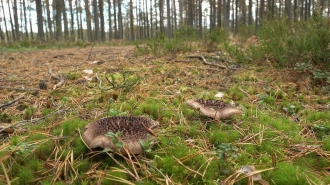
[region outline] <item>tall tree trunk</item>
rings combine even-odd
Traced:
[[[47,16],[47,20],[50,36],[52,38],[54,38],[52,25],[53,25],[52,21],[51,20],[50,11],[49,4],[49,0],[45,0],[46,6]]]
[[[93,41],[92,31],[91,24],[91,19],[92,19],[89,7],[90,7],[89,4],[89,0],[85,0],[85,10],[86,14],[87,30],[87,40],[91,42],[92,41]]]
[[[47,23],[46,20],[45,22],[43,18],[43,22],[45,30],[45,41],[47,42],[49,40],[49,36],[47,27]],[[42,2],[42,5],[43,15],[46,15],[46,11],[45,2]]]
[[[160,31],[162,33],[164,33],[164,21],[163,17],[164,11],[164,0],[159,0],[159,17]]]
[[[93,0],[92,3],[93,1],[93,11],[94,17],[93,15],[94,21],[94,28],[95,30],[94,29],[95,41],[96,41],[100,42],[101,40],[100,36],[99,21],[99,15],[98,11],[97,0]]]
[[[132,0],[130,0],[130,40],[134,41],[135,40],[134,33],[134,23],[133,8],[133,4]]]
[[[242,16],[242,24],[245,25],[246,25],[246,4],[245,0],[241,0],[241,4]]]
[[[16,35],[14,30],[15,30],[13,23],[13,22],[11,14],[11,10],[9,0],[7,1],[9,14],[10,19],[11,31],[13,40],[16,41]]]
[[[118,0],[118,25],[119,31],[118,29],[119,33],[119,39],[123,39],[123,24],[122,15],[122,11],[121,7],[122,5],[122,0]]]
[[[172,37],[171,26],[171,21],[170,6],[170,0],[166,0],[167,12],[167,37],[171,38]]]
[[[111,11],[111,4],[110,0],[108,0],[108,6],[109,6],[108,10],[109,24],[109,41],[111,41],[113,37],[112,34],[112,26]]]
[[[292,19],[292,4],[291,0],[285,0],[285,7],[286,13],[288,17],[288,21],[291,21]]]
[[[229,31],[230,29],[230,0],[223,0],[223,4],[224,20],[224,25],[226,30]]]
[[[71,40],[73,41],[75,40],[74,27],[74,18],[73,9],[72,0],[69,0],[69,4],[70,16],[70,25],[71,23],[70,30]],[[77,14],[78,16],[78,11]],[[77,28],[78,30],[78,27]]]
[[[173,23],[174,21],[174,30],[177,30],[178,29],[177,24],[177,12],[176,14],[177,9],[176,4],[176,0],[173,0],[172,2],[173,6],[173,10],[174,18]]]
[[[260,4],[259,15],[259,23],[262,23],[264,16],[265,1],[266,0],[260,0]]]
[[[23,10],[24,20],[25,24],[24,22],[25,34],[26,39],[28,39],[28,31],[27,24],[28,24],[27,20],[26,11],[26,7],[25,0],[22,1],[23,6]]]
[[[180,27],[184,24],[183,15],[183,9],[184,5],[183,0],[179,0],[179,27]]]
[[[85,36],[84,32],[82,24],[83,25],[82,13],[83,15],[82,11],[81,0],[78,1],[79,11],[79,18],[80,22],[79,20],[80,24],[80,27],[79,25],[80,29],[80,35],[82,40],[84,40],[85,39],[84,34]]]
[[[64,36],[65,40],[68,40],[69,36],[68,22],[66,10],[66,6],[65,2],[67,1],[63,0],[62,1],[62,11],[63,15],[64,27]],[[73,26],[72,24],[71,26]]]
[[[114,32],[115,36],[114,37],[115,39],[119,39],[118,31],[117,26],[117,13],[116,8],[117,4],[116,1],[118,0],[113,0],[113,5],[114,15],[113,13],[114,17]]]
[[[59,41],[62,39],[62,20],[61,16],[62,12],[62,2],[64,1],[60,0],[55,0],[54,3],[55,1],[56,15],[55,14],[56,22],[56,40]]]
[[[105,27],[104,12],[104,2],[103,0],[99,0],[99,5],[100,19],[101,35],[101,41],[104,42],[106,41],[105,31]]]
[[[79,0],[79,4],[78,5],[78,0],[75,0],[76,10],[76,14],[77,30],[77,38],[79,39],[83,39],[83,36],[81,34],[82,29],[80,25],[79,16],[80,14],[81,16],[81,11],[80,11],[81,9],[80,4],[80,0]]]
[[[5,28],[7,40],[9,43],[11,40],[9,36],[9,34],[6,22],[7,22],[6,19],[4,8],[4,5],[3,0],[1,0],[1,4],[3,15],[3,17]]]
[[[249,3],[248,10],[249,8],[248,13],[248,23],[250,27],[253,23],[253,19],[252,4],[252,0],[249,0]]]
[[[187,17],[188,21],[188,25],[192,27],[193,27],[194,22],[193,21],[193,16],[194,18],[193,11],[193,0],[188,0],[188,19]],[[212,15],[209,16],[212,17]]]
[[[202,36],[203,27],[202,24],[202,0],[199,0],[198,3],[199,3],[198,6],[199,8],[198,9],[199,13],[197,14],[199,14],[198,19],[198,25],[199,23],[198,27],[198,31],[200,39]]]
[[[147,38],[150,38],[150,29],[149,22],[148,9],[148,5],[147,4],[148,0],[146,0],[145,7],[146,12],[145,10],[146,25],[146,34]]]
[[[222,17],[221,19],[222,13],[222,0],[218,0],[217,3],[217,27],[221,27],[222,23]]]
[[[29,11],[29,18],[30,32],[30,36],[33,41],[34,39],[34,35],[32,27],[32,18],[31,11]],[[29,5],[28,3],[28,6],[31,10],[31,2],[28,1]]]
[[[153,38],[153,30],[154,32],[153,27],[153,2],[154,1],[150,0],[150,38]]]
[[[38,33],[38,37],[41,42],[44,42],[45,40],[44,36],[43,23],[42,8],[41,0],[37,0],[35,1],[36,3],[36,9],[37,17]]]
[[[235,30],[234,31],[236,35],[238,32],[238,12],[239,8],[238,10],[239,4],[239,0],[236,0],[236,1],[235,5],[236,3],[235,10]]]
[[[295,22],[298,20],[298,0],[294,0],[293,11],[293,18]]]
[[[18,19],[18,13],[17,8],[18,10],[17,5],[17,0],[14,0],[13,3],[13,11],[14,17],[15,31],[16,41],[19,41],[20,39],[20,33]]]
[[[259,1],[258,3],[259,0],[256,0],[256,9],[255,18],[256,16],[255,21],[255,34],[258,28],[258,24],[259,18],[258,15],[259,17],[259,11],[258,13],[259,9],[259,3],[258,5]]]

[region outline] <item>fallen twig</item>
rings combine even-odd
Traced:
[[[17,88],[2,86],[0,86],[0,89],[6,89],[18,91],[36,91],[40,89],[32,88]]]
[[[21,99],[25,96],[23,95],[15,99],[4,104],[0,105],[0,108],[2,108],[10,105],[14,103],[20,99]]]
[[[54,115],[62,113],[68,111],[66,110],[60,110],[53,112],[45,116],[39,118],[28,120],[23,120],[15,123],[6,127],[0,129],[0,133],[1,132],[9,128],[20,125],[20,126],[24,126],[27,123],[35,123],[41,120]]]
[[[203,55],[199,55],[201,56],[187,56],[187,58],[197,58],[203,61],[204,64],[209,65],[215,66],[219,67],[223,69],[227,69],[228,67],[224,65],[217,64],[209,62],[205,59]]]
[[[51,78],[52,78],[59,81],[57,84],[55,84],[53,89],[55,89],[63,85],[65,81],[63,77],[63,76],[58,77],[53,74],[52,71],[51,67],[50,66],[48,72],[51,76]]]
[[[99,86],[98,84],[99,89],[104,90],[109,90],[113,88],[106,88],[102,87],[102,82],[100,78],[99,78],[97,74],[95,75],[98,81],[99,81]]]

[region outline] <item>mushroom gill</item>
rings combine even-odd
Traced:
[[[126,149],[130,154],[140,154],[144,151],[140,144],[140,140],[152,139],[155,135],[152,130],[156,128],[159,124],[158,122],[148,118],[137,116],[128,116],[126,117],[114,117],[104,118],[96,121],[89,124],[85,127],[85,131],[82,136],[82,138],[87,146],[90,148],[102,147],[103,148],[109,148],[115,151],[117,148],[112,142],[111,138],[105,135],[106,133],[111,132],[115,133],[122,132],[122,134],[120,138],[124,144],[124,147],[120,149],[120,152],[125,155],[127,155]],[[150,135],[148,138],[148,134]]]
[[[203,115],[216,119],[224,119],[229,118],[229,117],[234,115],[241,114],[242,112],[233,106],[222,101],[218,100],[210,100],[198,99],[196,100],[187,100],[186,103],[187,105],[192,107],[195,109],[200,111]]]

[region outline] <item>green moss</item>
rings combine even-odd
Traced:
[[[240,137],[239,133],[238,132],[234,130],[235,131],[227,131],[211,130],[209,134],[209,138],[212,144],[218,145],[222,143],[231,143],[237,141]]]
[[[30,169],[26,167],[21,167],[18,174],[19,180],[19,182],[21,185],[30,184],[34,178],[34,176],[31,170],[32,169]]]
[[[27,164],[27,168],[31,169],[33,172],[36,172],[42,169],[43,169],[43,164],[40,160],[36,159],[32,159],[26,162]]]
[[[80,137],[77,136],[74,141],[72,146],[74,155],[75,157],[76,158],[81,155],[81,154],[89,152],[88,151],[88,149],[83,142]]]
[[[269,177],[270,181],[274,182],[274,184],[283,185],[281,184],[300,185],[308,184],[308,182],[305,178],[303,174],[304,174],[304,171],[300,168],[288,162],[281,162],[277,164],[277,169],[271,172]]]
[[[86,124],[87,126],[87,122],[83,120],[76,118],[74,119],[68,120],[63,122],[60,126],[61,129],[63,129],[63,136],[75,135],[76,133],[77,128],[83,128]]]
[[[52,141],[48,141],[40,145],[34,150],[34,154],[36,158],[41,160],[45,160],[49,157],[52,152],[54,148],[53,144],[52,146]]]
[[[0,122],[9,123],[11,123],[12,119],[10,115],[4,112],[0,115]]]

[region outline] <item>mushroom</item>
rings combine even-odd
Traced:
[[[224,119],[228,118],[233,115],[236,115],[242,113],[242,112],[233,106],[226,103],[222,101],[218,100],[210,100],[198,99],[196,100],[187,100],[186,103],[189,106],[193,107],[193,108],[198,110],[204,115],[212,118],[219,119]]]
[[[127,151],[131,154],[140,154],[144,151],[140,143],[140,140],[152,139],[155,135],[152,130],[156,128],[159,124],[158,122],[148,118],[137,116],[127,116],[125,117],[114,117],[104,118],[91,123],[86,126],[82,138],[86,145],[90,148],[102,147],[103,148],[109,148],[115,151],[117,148],[112,141],[112,137],[105,136],[106,133],[111,132],[115,133],[122,132],[122,134],[120,137],[121,141],[124,143],[124,147],[120,149],[120,152],[125,155],[127,155]]]

